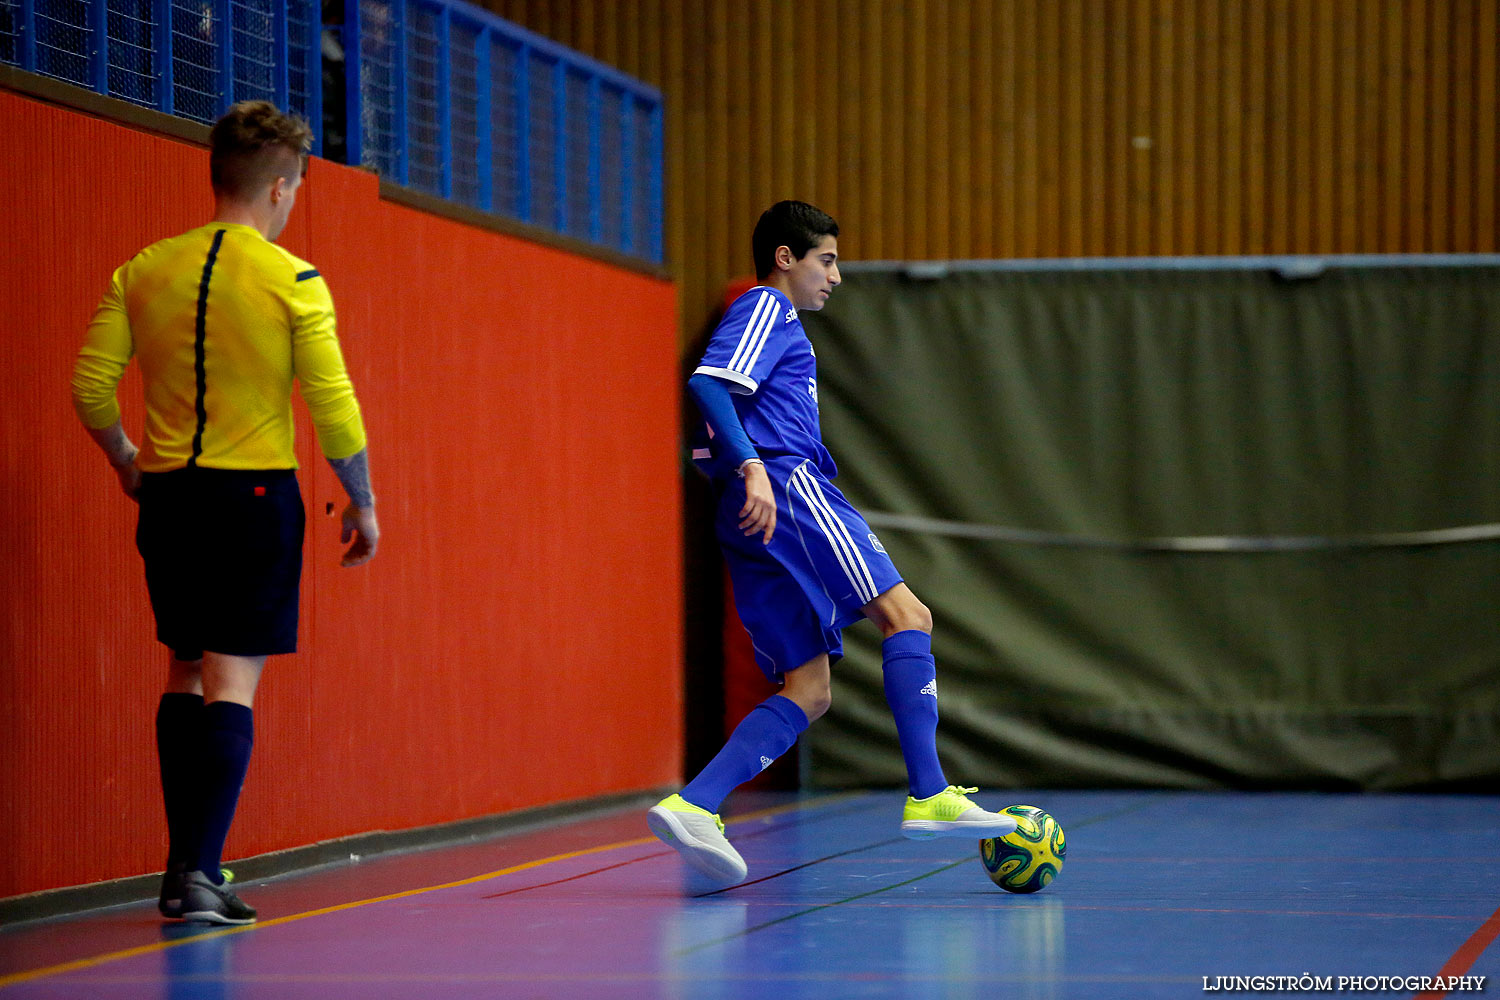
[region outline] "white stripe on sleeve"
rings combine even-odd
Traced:
[[[752,313],[734,353],[726,368],[748,372],[748,367],[742,367],[741,362],[753,349],[754,342],[760,334],[760,329],[767,314],[774,315],[776,307],[775,298],[769,291],[763,291]]]

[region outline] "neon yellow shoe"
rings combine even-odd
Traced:
[[[674,792],[648,811],[647,822],[652,832],[665,843],[677,850],[685,862],[700,872],[720,883],[728,885],[743,881],[747,874],[747,864],[723,834],[724,825],[718,816],[686,801]]]
[[[1018,825],[1014,817],[986,811],[968,799],[966,795],[978,792],[977,788],[950,785],[941,792],[920,800],[908,797],[903,811],[902,834],[909,839],[929,839],[939,837],[972,837],[982,839],[1002,837],[1014,831]]]

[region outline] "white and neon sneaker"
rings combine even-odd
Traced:
[[[686,801],[674,792],[648,811],[647,822],[654,835],[677,851],[690,866],[718,882],[728,885],[743,881],[747,874],[747,864],[723,834],[724,825],[718,816]]]
[[[903,811],[902,834],[909,839],[927,839],[941,837],[969,837],[983,839],[1002,837],[1014,831],[1017,826],[1016,818],[1010,816],[986,811],[968,799],[966,795],[978,792],[977,788],[950,785],[941,792],[920,800],[908,797]]]

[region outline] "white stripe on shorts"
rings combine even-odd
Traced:
[[[872,575],[846,527],[829,504],[819,485],[803,466],[796,467],[791,476],[794,487],[807,503],[851,583],[863,606],[878,597]]]
[[[790,485],[803,499],[848,579],[854,584],[856,592],[865,604],[859,577],[851,566],[848,551],[842,540],[836,536],[828,523],[827,515],[817,505],[810,494],[810,489],[798,472],[794,470]]]

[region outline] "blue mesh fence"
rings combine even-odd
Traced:
[[[630,100],[622,89],[612,84],[604,84],[600,86],[598,170],[599,184],[599,227],[598,240],[607,245],[627,250],[626,237],[629,187],[625,183],[630,166],[625,156],[626,109]]]
[[[277,14],[269,0],[230,0],[232,86],[234,99],[265,99],[277,101],[277,71],[284,68],[284,63],[277,59]],[[285,107],[285,100],[277,102]]]
[[[441,10],[422,3],[408,3],[405,35],[406,103],[407,126],[406,135],[407,162],[405,184],[418,190],[441,196],[447,195],[443,189],[442,76],[444,69],[441,33]]]
[[[557,181],[559,143],[556,126],[559,115],[557,109],[557,61],[542,54],[533,52],[526,60],[526,92],[520,97],[527,110],[527,132],[523,138],[528,154],[527,198],[530,214],[527,220],[550,228],[563,229],[564,225],[557,195],[560,186]]]
[[[201,0],[169,0],[171,49],[173,57],[172,92],[171,98],[174,113],[200,122],[210,122],[217,117],[220,108],[216,38],[219,32],[218,21],[212,5]]]
[[[485,203],[487,179],[480,167],[489,154],[482,148],[483,134],[480,128],[481,100],[488,97],[488,91],[481,91],[480,46],[484,39],[481,26],[454,16],[449,23],[450,64],[449,89],[451,128],[450,189],[444,194],[464,204],[476,206]]]
[[[0,0],[0,61],[198,122],[211,123],[234,101],[259,97],[301,114],[313,123],[319,153],[323,127],[324,31],[329,31],[334,81],[342,71],[345,118],[328,126],[342,138],[348,161],[373,168],[394,183],[656,261],[661,261],[661,99],[658,91],[460,0],[347,0],[343,29],[323,27],[320,0]]]
[[[34,7],[32,18],[36,70],[42,74],[86,86],[90,84],[91,29],[89,22],[90,4],[81,0],[40,0]]]
[[[630,199],[631,215],[628,237],[630,241],[629,250],[638,255],[660,260],[662,256],[662,214],[660,165],[662,144],[660,101],[650,105],[637,99],[630,117],[629,141],[633,150],[632,161],[637,164],[656,164],[650,170],[639,166],[630,173],[629,179],[633,186],[633,193]]]
[[[592,183],[591,129],[597,124],[597,118],[591,114],[590,102],[591,78],[570,66],[564,76],[565,98],[563,141],[565,150],[563,179],[564,232],[581,239],[598,239],[592,222],[596,215],[598,199]]]
[[[360,40],[348,70],[358,104],[349,108],[349,161],[373,168],[394,183],[656,261],[661,261],[661,97],[654,89],[459,0],[360,0],[347,30]]]
[[[321,0],[0,0],[0,60],[28,71],[76,84],[106,95],[204,123],[212,122],[234,101],[258,97],[294,110],[321,127]]]
[[[108,35],[111,41],[108,51],[108,93],[123,99],[149,107],[157,104],[158,84],[154,41],[156,26],[152,0],[108,0]]]
[[[357,44],[349,49],[353,63],[347,70],[357,82],[356,99],[349,106],[349,157],[351,161],[372,167],[384,176],[395,178],[403,176],[400,169],[399,77],[398,67],[400,56],[397,16],[398,7],[382,0],[351,0],[358,18]]]
[[[14,65],[20,62],[18,41],[21,27],[22,7],[20,0],[0,0],[0,61]]]
[[[491,199],[488,210],[518,218],[527,218],[530,212],[522,195],[526,161],[522,154],[520,105],[521,85],[521,46],[513,41],[492,36],[489,41],[489,124],[490,146],[489,167]]]
[[[321,133],[323,129],[321,103],[321,12],[319,8],[304,4],[288,4],[286,11],[286,43],[289,53],[308,53],[307,58],[289,60],[286,71],[287,97],[286,105],[290,111],[301,115],[313,123],[315,131]]]

